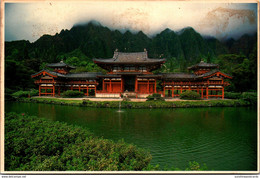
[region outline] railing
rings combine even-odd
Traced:
[[[44,83],[55,83],[55,81],[51,80],[37,80],[36,79],[35,84]]]
[[[95,84],[98,82],[92,81],[94,82],[82,81],[72,81],[68,82],[64,82],[67,84]]]

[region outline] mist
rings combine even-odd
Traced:
[[[64,29],[71,29],[74,25],[87,23],[91,21],[94,21],[113,30],[117,29],[122,32],[129,31],[134,32],[143,31],[147,36],[151,37],[167,28],[175,31],[179,31],[184,28],[189,26],[193,28],[202,35],[215,37],[221,40],[229,38],[236,39],[246,33],[254,33],[257,29],[257,3],[205,3],[162,1],[145,2],[129,1],[115,1],[101,2],[87,1],[85,2],[49,2],[27,3],[5,3],[5,41],[20,40],[28,40],[32,42],[38,39],[44,34],[54,35]]]

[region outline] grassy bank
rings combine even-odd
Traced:
[[[172,171],[181,170],[175,167],[167,168],[162,168],[158,165],[154,166],[150,164],[152,157],[148,151],[126,143],[122,140],[117,142],[97,137],[96,137],[86,129],[78,126],[69,125],[62,122],[56,122],[32,116],[28,116],[23,113],[19,114],[15,113],[6,113],[5,118],[5,170],[8,171],[158,171],[162,170],[167,171]],[[196,161],[190,161],[187,165],[186,171],[208,170],[207,165],[200,166]]]
[[[249,106],[250,104],[251,103],[245,100],[237,99],[230,99],[228,100],[198,100],[190,101],[192,100],[170,101],[152,101],[140,102],[122,101],[121,104],[121,108],[178,108],[199,107],[228,107]],[[21,98],[17,101],[26,102],[44,103],[49,104],[68,105],[77,106],[92,107],[105,108],[118,108],[119,106],[119,101],[99,101],[77,100],[70,100],[54,98]]]

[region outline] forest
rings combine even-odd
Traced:
[[[138,52],[147,49],[149,58],[165,58],[167,61],[160,69],[153,72],[157,73],[178,72],[188,72],[187,67],[203,60],[206,62],[219,64],[220,70],[234,77],[231,81],[231,85],[226,88],[227,91],[234,92],[256,91],[257,87],[257,34],[245,34],[237,40],[231,39],[220,41],[213,37],[203,36],[190,27],[185,28],[177,32],[167,29],[152,37],[147,36],[141,31],[135,33],[128,31],[123,33],[118,30],[111,30],[98,23],[91,22],[74,26],[69,30],[64,30],[54,35],[44,35],[34,42],[30,42],[25,40],[5,42],[5,91],[6,95],[21,90],[28,90],[36,87],[31,76],[33,74],[44,68],[47,63],[54,63],[62,60],[68,64],[78,67],[73,72],[98,72],[96,71],[106,72],[93,63],[92,58],[112,58],[115,48],[122,52]]]

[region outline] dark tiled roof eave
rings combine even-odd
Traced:
[[[198,77],[194,74],[182,73],[166,73],[162,74],[162,77],[165,79],[195,79]]]
[[[191,70],[197,68],[216,68],[220,66],[218,64],[206,63],[202,61],[202,62],[199,63],[191,66],[187,68],[189,69],[187,70]]]
[[[103,73],[99,72],[85,72],[83,73],[70,73],[66,75],[64,75],[65,78],[70,79],[96,79],[98,75],[100,75]]]
[[[111,64],[151,64],[162,63],[166,61],[165,59],[149,59],[142,61],[135,60],[131,61],[117,61],[113,59],[94,59],[92,60],[96,63]]]
[[[45,65],[48,67],[54,68],[65,67],[73,69],[76,69],[76,67],[69,65],[63,62],[59,62],[57,63],[53,63]]]
[[[163,76],[159,74],[145,74],[143,75],[137,75],[137,77],[142,78],[151,78],[149,77],[154,78],[160,78]]]
[[[58,77],[63,77],[66,75],[58,73],[53,71],[51,71],[47,69],[44,69],[36,73],[31,75],[32,76],[39,74],[44,71],[45,71],[50,74]]]
[[[99,75],[96,77],[105,78],[107,77],[108,78],[119,78],[122,76],[120,75],[112,74],[108,74],[106,75]]]
[[[230,75],[225,73],[220,71],[221,70],[213,70],[211,71],[198,76],[198,78],[201,78],[206,77],[213,74],[217,72],[219,72],[229,77],[234,78]]]

